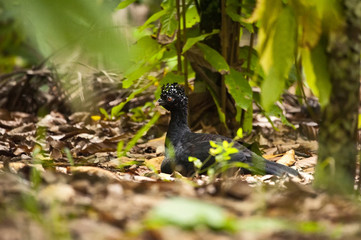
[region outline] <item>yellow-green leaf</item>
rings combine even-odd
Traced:
[[[123,9],[125,8],[132,3],[136,1],[134,0],[123,0],[125,1],[121,1],[116,8],[117,9]]]
[[[324,42],[321,41],[314,49],[310,50],[304,49],[302,52],[302,62],[306,77],[306,81],[313,92],[319,99],[321,106],[325,106],[328,102],[331,91],[330,75],[329,75],[326,55],[325,50]]]
[[[266,77],[261,87],[262,91],[262,96],[261,103],[267,111],[279,97],[283,90],[286,78],[294,61],[294,56],[296,44],[296,22],[294,14],[292,10],[289,6],[285,6],[282,10],[276,22],[273,36],[268,36],[273,39],[267,43],[267,47],[272,53],[261,57],[262,58],[268,57],[267,61],[270,62],[270,67],[265,65]]]

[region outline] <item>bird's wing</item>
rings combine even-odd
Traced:
[[[209,150],[211,148],[210,141],[221,142],[225,140],[228,142],[232,142],[233,140],[224,136],[208,134],[190,133],[183,137],[180,143],[182,156],[181,158],[187,160],[189,156],[195,157],[203,161],[204,161],[210,157]],[[244,162],[251,158],[251,151],[242,145],[235,141],[233,146],[239,150],[239,152],[232,155],[231,158],[232,161],[240,161]]]

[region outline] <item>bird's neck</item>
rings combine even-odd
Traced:
[[[179,140],[182,135],[187,132],[190,132],[190,128],[188,127],[187,112],[187,108],[179,110],[173,111],[171,111],[171,119],[169,125],[169,127],[167,133],[167,139],[171,141],[174,146]]]

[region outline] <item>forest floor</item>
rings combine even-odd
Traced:
[[[315,129],[311,120],[306,124],[296,123],[297,130],[277,124],[279,130],[275,131],[265,118],[255,115],[254,122],[255,136],[266,158],[291,166],[301,172],[303,178],[289,177],[242,175],[212,179],[207,176],[185,178],[177,174],[169,175],[159,173],[159,167],[164,155],[164,137],[154,138],[161,131],[159,125],[167,125],[169,116],[163,109],[159,120],[127,155],[118,157],[117,146],[119,141],[129,142],[145,122],[134,121],[134,114],[126,114],[117,121],[106,121],[85,112],[78,112],[68,116],[53,111],[42,118],[21,112],[10,112],[1,108],[0,113],[0,239],[6,240],[29,239],[161,239],[248,239],[361,239],[361,206],[358,199],[331,195],[315,190],[312,186],[314,169],[317,157],[317,141],[305,138],[304,130]]]

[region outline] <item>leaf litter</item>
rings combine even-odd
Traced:
[[[266,158],[294,167],[302,172],[303,179],[287,177],[240,175],[217,178],[213,180],[206,176],[186,178],[176,173],[171,175],[159,173],[164,150],[164,135],[156,134],[159,130],[149,130],[125,156],[118,157],[117,149],[119,141],[129,142],[143,125],[133,121],[127,113],[118,120],[112,121],[96,118],[85,112],[78,112],[68,116],[53,111],[41,119],[26,113],[12,112],[0,109],[0,236],[4,239],[222,239],[361,239],[360,223],[361,211],[359,203],[345,197],[331,196],[313,189],[311,184],[317,157],[317,142],[308,140],[300,133],[289,127],[278,125],[279,132],[267,125],[261,117],[256,117],[255,122],[256,133],[248,137],[245,142],[259,141]],[[167,120],[163,115],[158,124]]]

